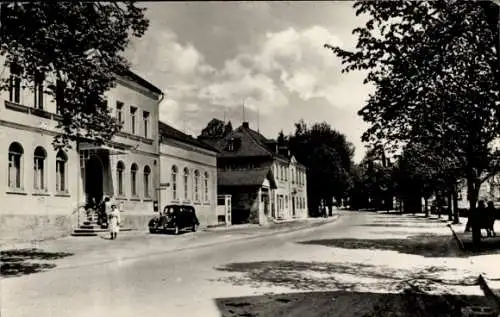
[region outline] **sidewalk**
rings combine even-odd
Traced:
[[[466,233],[464,232],[467,219],[462,217],[460,220],[461,224],[452,226],[458,237],[466,249],[466,253],[471,260],[471,265],[480,273],[481,277],[480,282],[482,287],[486,293],[491,292],[495,297],[500,305],[500,221],[495,221],[494,229],[497,234],[497,237],[486,237],[486,231],[482,229],[481,250],[478,252],[471,252],[469,251],[472,245],[472,235],[470,232]]]
[[[275,224],[265,227],[249,225],[207,229],[192,233],[184,233],[177,236],[165,234],[151,234],[147,231],[137,231],[121,232],[117,240],[110,241],[107,233],[92,237],[66,237],[54,240],[12,245],[5,245],[0,247],[0,259],[3,263],[2,270],[2,275],[16,275],[16,263],[36,260],[42,265],[49,265],[45,262],[50,260],[50,267],[59,269],[91,265],[144,257],[164,253],[196,248],[229,242],[255,238],[300,230],[322,225],[335,221],[340,215],[334,217],[326,218],[311,218],[298,221]]]

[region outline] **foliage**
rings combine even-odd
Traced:
[[[498,156],[491,151],[491,142],[500,135],[499,102],[498,59],[495,48],[498,44],[498,30],[491,20],[490,10],[499,10],[492,4],[439,0],[430,2],[416,1],[355,2],[357,14],[368,14],[370,18],[364,27],[357,28],[352,32],[359,36],[355,51],[348,51],[338,47],[326,46],[342,59],[345,72],[364,70],[368,72],[364,83],[374,84],[376,90],[359,113],[371,126],[363,135],[363,141],[383,144],[392,150],[400,149],[405,144],[417,143],[425,146],[426,153],[442,158],[441,169],[449,173],[448,165],[453,165],[452,170],[467,177],[472,209],[474,206],[482,176],[488,170],[496,172]]]
[[[352,144],[346,140],[345,136],[337,131],[332,129],[327,123],[315,123],[309,129],[303,120],[295,124],[296,128],[295,134],[286,137],[281,133],[277,140],[288,141],[291,153],[296,157],[296,159],[307,167],[307,178],[314,181],[308,182],[308,196],[312,205],[318,204],[320,199],[325,199],[330,202],[333,196],[337,199],[344,198],[351,184],[351,177],[352,159],[354,152],[354,148]]]
[[[220,138],[224,136],[233,131],[232,125],[230,121],[226,124],[221,120],[217,119],[212,119],[202,131],[200,136],[202,137],[209,138],[216,138],[214,139]]]
[[[1,26],[0,30],[1,46],[0,54],[5,56],[5,67],[18,66],[22,80],[28,88],[33,89],[36,76],[44,76],[47,83],[44,88],[45,92],[57,100],[62,118],[58,124],[62,131],[53,141],[56,147],[70,147],[70,141],[85,138],[93,139],[97,142],[103,142],[110,139],[121,127],[119,122],[113,118],[105,104],[104,93],[114,86],[116,75],[124,75],[128,68],[127,62],[122,55],[132,36],[141,37],[148,28],[149,23],[144,14],[145,9],[137,7],[133,2],[120,3],[88,2],[14,2],[1,4]],[[8,78],[3,78],[0,89],[8,89]]]

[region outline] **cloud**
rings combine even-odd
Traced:
[[[339,31],[330,24],[315,24],[318,15],[308,11],[308,6],[299,6],[300,10],[294,13],[301,22],[288,21],[290,14],[276,15],[281,10],[292,12],[290,7],[276,4],[262,5],[245,4],[217,6],[213,5],[192,5],[170,4],[166,13],[168,20],[161,11],[167,5],[152,5],[155,9],[150,11],[151,27],[144,37],[135,41],[127,53],[134,70],[166,91],[166,99],[160,104],[160,119],[190,134],[198,134],[212,117],[233,119],[233,126],[237,126],[241,117],[241,105],[245,102],[248,117],[255,121],[257,110],[260,115],[260,129],[267,137],[275,137],[276,131],[293,129],[293,123],[302,118],[312,121],[330,121],[333,127],[345,132],[359,149],[360,119],[356,117],[357,110],[361,108],[370,90],[362,85],[364,73],[342,74],[340,60],[322,45],[326,43],[347,47],[352,44],[346,36],[349,32],[347,26],[340,26]],[[188,14],[193,14],[200,25],[190,29],[186,20],[194,18]],[[346,5],[340,5],[344,13],[353,11]],[[322,5],[323,9],[330,8],[330,14],[335,13],[332,6]],[[325,13],[323,19],[329,19]],[[298,12],[309,12],[304,15]]]

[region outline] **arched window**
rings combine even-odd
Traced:
[[[19,143],[15,142],[9,146],[8,161],[9,159],[8,172],[8,184],[11,189],[22,189],[22,157],[24,152],[22,147]]]
[[[189,189],[188,185],[189,175],[189,171],[187,167],[185,168],[184,169],[184,198],[186,201],[189,200],[189,194],[188,189]]]
[[[177,194],[177,176],[178,170],[176,166],[174,166],[176,165],[172,166],[171,173],[172,191],[172,200],[176,200],[178,199]]]
[[[144,197],[150,197],[150,177],[151,171],[150,167],[146,165],[144,168],[144,176],[143,174],[144,180],[143,178],[144,184]]]
[[[34,189],[37,190],[46,190],[45,177],[45,162],[47,155],[45,149],[39,146],[35,149],[34,154],[34,160],[33,164],[34,174],[33,173],[34,181]]]
[[[137,174],[138,168],[137,164],[133,163],[131,166],[131,192],[132,196],[137,196]]]
[[[67,155],[61,150],[59,150],[56,156],[56,191],[59,192],[66,192],[68,191],[66,183],[66,173]]]
[[[121,161],[120,160],[117,164],[116,172],[117,174],[116,175],[118,187],[118,194],[119,196],[123,196],[124,194],[124,179],[123,179],[125,167],[124,163]]]
[[[194,199],[195,201],[199,201],[200,200],[199,197],[200,176],[200,172],[197,170],[195,170],[194,175]]]
[[[204,175],[204,201],[207,202],[209,201],[209,176],[208,172],[205,172]]]

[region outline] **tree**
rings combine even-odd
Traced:
[[[216,139],[224,137],[224,136],[233,131],[231,122],[230,121],[226,124],[224,124],[224,121],[217,119],[213,118],[202,131],[200,136],[202,137],[209,138],[214,138]]]
[[[308,195],[310,204],[313,211],[318,206],[321,199],[325,199],[327,202],[331,203],[333,196],[338,201],[346,196],[351,184],[351,179],[350,172],[353,165],[352,160],[354,149],[353,145],[347,141],[344,135],[333,129],[326,123],[316,123],[309,129],[304,121],[300,120],[296,125],[296,129],[295,134],[286,137],[281,132],[277,139],[283,142],[288,142],[291,152],[296,158],[296,159],[307,167],[307,179],[315,181],[308,181]]]
[[[498,171],[498,152],[492,153],[490,143],[499,136],[499,103],[498,56],[495,51],[498,38],[498,29],[488,20],[487,9],[498,9],[491,3],[463,2],[447,0],[428,2],[418,1],[356,2],[357,14],[370,14],[370,20],[363,26],[352,31],[359,36],[356,50],[352,52],[338,47],[326,46],[342,59],[345,71],[368,70],[365,82],[374,84],[376,89],[359,113],[372,126],[363,134],[363,141],[383,142],[393,150],[412,142],[428,145],[439,143],[446,154],[441,157],[457,163],[467,182],[471,213],[475,210],[479,187],[483,181]],[[477,231],[473,236],[477,240]]]
[[[141,37],[150,25],[144,14],[145,9],[137,7],[133,2],[121,3],[85,2],[13,2],[0,5],[0,34],[1,42],[0,55],[5,56],[5,66],[9,67],[33,90],[36,82],[45,81],[44,92],[56,99],[61,117],[59,121],[60,134],[55,137],[53,145],[57,148],[70,148],[70,142],[86,138],[101,144],[110,139],[121,128],[121,124],[111,115],[104,98],[104,93],[114,86],[116,76],[126,74],[128,63],[122,55],[132,36]],[[0,83],[0,89],[9,89],[9,78],[4,78]]]

